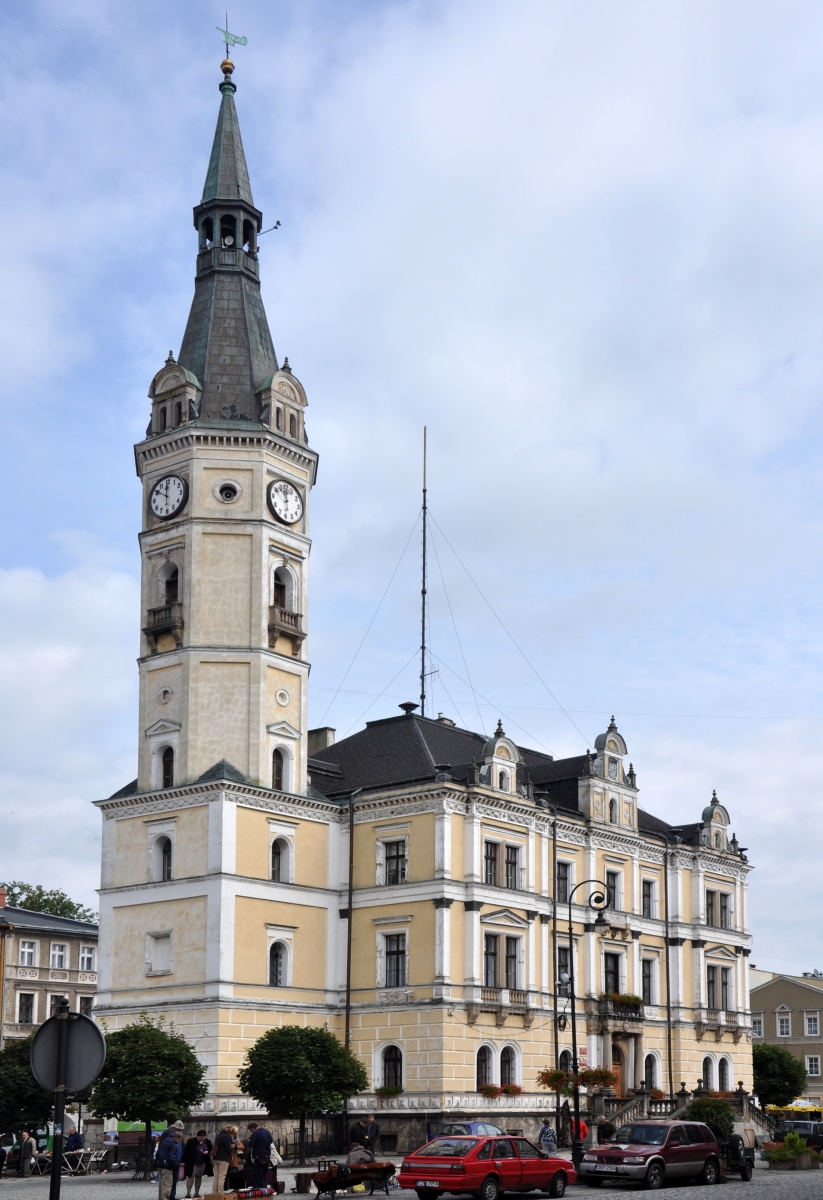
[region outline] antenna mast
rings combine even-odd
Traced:
[[[426,472],[426,460],[427,430],[424,426],[423,451],[423,486],[422,493],[423,497],[422,512],[422,576],[421,599],[421,664],[420,681],[421,685],[420,702],[421,716],[425,716],[426,686],[426,618],[427,584],[427,499]]]

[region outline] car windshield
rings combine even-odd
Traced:
[[[614,1137],[613,1141],[619,1144],[662,1145],[665,1141],[668,1130],[668,1126],[648,1124],[650,1125],[624,1125],[619,1129]]]
[[[813,1131],[813,1122],[796,1121],[786,1123],[786,1130],[794,1132],[803,1135],[812,1135]]]
[[[440,1138],[427,1144],[416,1151],[414,1156],[464,1157],[477,1143],[475,1139],[463,1138]]]

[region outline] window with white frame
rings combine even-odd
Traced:
[[[171,880],[173,876],[175,833],[176,821],[172,819],[147,826],[148,840],[148,878],[152,881],[158,882]]]
[[[557,866],[557,874],[556,899],[558,903],[568,903],[568,901],[572,886],[572,864],[568,862],[558,861]]]
[[[36,946],[35,941],[21,940],[19,944],[19,954],[18,959],[19,965],[31,967],[35,966]]]
[[[518,989],[520,972],[519,966],[521,938],[514,936],[505,936],[505,988],[510,989]]]
[[[68,961],[67,946],[65,943],[51,943],[51,950],[50,965],[52,969],[65,969]]]
[[[390,988],[402,987],[406,985],[406,933],[401,933],[385,934],[385,987]]]
[[[404,883],[408,880],[409,861],[409,843],[407,834],[388,833],[376,840],[376,882],[378,886],[396,886]]]
[[[36,996],[34,993],[22,992],[18,992],[18,1004],[17,1023],[24,1025],[30,1025],[35,1023],[36,1003]]]
[[[497,886],[499,881],[499,870],[500,844],[496,842],[486,841],[484,845],[484,883],[490,886]]]
[[[81,946],[80,951],[80,970],[91,972],[95,971],[95,946]]]
[[[806,1056],[806,1072],[809,1077],[819,1077],[821,1073],[820,1070],[820,1056],[816,1055]]]
[[[818,1012],[812,1013],[805,1013],[805,1029],[807,1037],[819,1037],[819,1016]]]
[[[778,1014],[777,1019],[777,1037],[787,1037],[791,1036],[791,1019],[790,1015],[782,1014]]]
[[[621,886],[621,873],[610,869],[605,875],[606,891],[608,902],[608,906],[614,910],[618,910],[622,908]]]
[[[521,867],[520,860],[521,848],[515,845],[505,845],[505,887],[511,890],[524,890],[524,871]]]
[[[641,961],[642,989],[641,995],[644,1005],[652,1005],[654,1002],[654,976],[656,963],[654,959],[644,958]]]
[[[153,975],[168,974],[172,973],[172,938],[170,930],[148,933],[146,937],[146,975]]]
[[[289,960],[288,948],[284,941],[273,941],[269,948],[269,985],[273,987],[283,987],[288,986],[289,980],[288,974]]]
[[[763,1037],[763,1014],[753,1014],[751,1020],[751,1026],[752,1036],[760,1038]]]
[[[517,1058],[517,1054],[514,1046],[504,1046],[501,1052],[500,1059],[500,1082],[501,1086],[512,1085],[518,1084]]]

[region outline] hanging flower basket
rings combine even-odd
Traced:
[[[570,1075],[563,1070],[546,1068],[537,1073],[537,1082],[539,1086],[552,1090],[563,1090],[568,1087],[571,1081]]]
[[[604,1068],[588,1068],[581,1071],[578,1076],[578,1083],[589,1088],[615,1088],[618,1083],[618,1077],[615,1073]]]

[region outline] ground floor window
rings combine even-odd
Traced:
[[[724,1092],[729,1090],[729,1061],[726,1057],[720,1059],[718,1066],[718,1090]]]
[[[500,1082],[503,1086],[512,1084],[516,1084],[516,1058],[514,1049],[508,1046],[503,1048],[501,1053],[500,1068]]]
[[[647,1055],[644,1064],[644,1081],[646,1089],[651,1090],[657,1086],[656,1075],[656,1061],[654,1055]]]
[[[712,1086],[713,1063],[711,1058],[705,1057],[703,1061],[702,1072],[702,1079],[703,1087],[708,1090],[711,1090]]]
[[[487,1046],[482,1046],[477,1052],[476,1073],[477,1077],[476,1081],[478,1090],[483,1086],[492,1083],[492,1057],[490,1048]]]
[[[383,1055],[383,1087],[402,1087],[402,1053],[398,1046],[392,1045],[385,1048]]]

